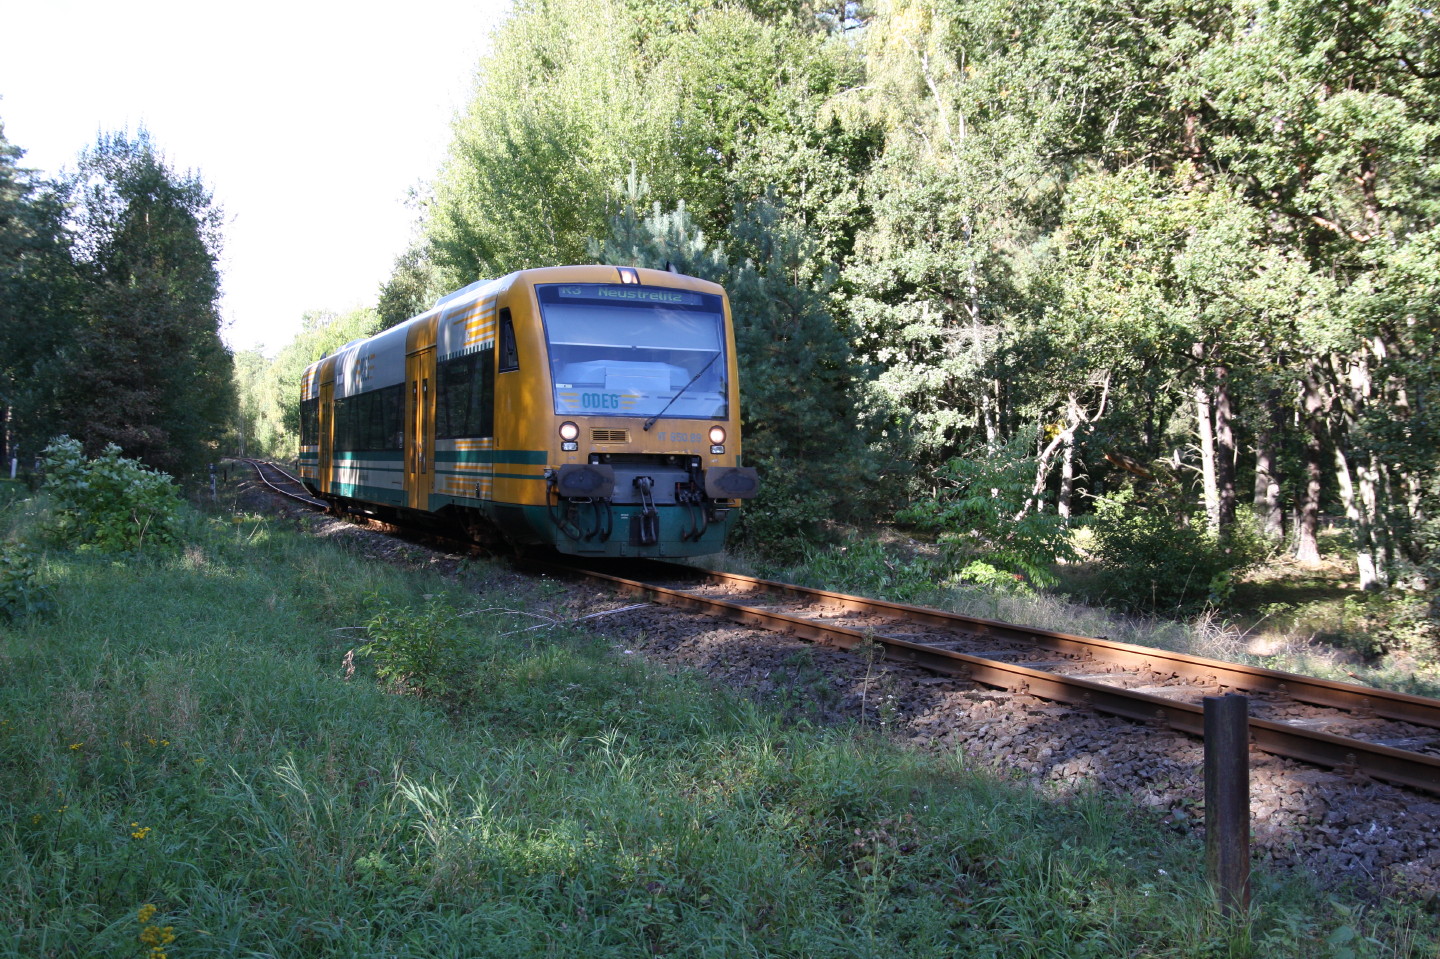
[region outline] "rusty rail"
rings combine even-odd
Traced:
[[[911,663],[937,673],[1079,706],[1142,722],[1155,722],[1195,736],[1203,736],[1203,709],[1199,705],[935,647],[704,596],[582,567],[552,566],[553,572],[575,572],[607,582],[624,592],[661,603],[848,649],[869,640],[886,646],[888,660]],[[939,611],[687,567],[667,566],[671,578],[686,572],[742,586],[835,604],[857,611],[880,612],[910,620],[965,630],[970,633],[1032,642],[1039,648],[1072,654],[1088,650],[1106,659],[1161,670],[1168,667],[1184,678],[1219,677],[1221,686],[1282,692],[1300,701],[1356,711],[1368,710],[1377,716],[1440,727],[1440,701],[1200,658],[1111,641],[1023,627]],[[1415,789],[1440,794],[1440,758],[1253,717],[1249,721],[1250,742],[1263,751],[1327,767],[1358,772]]]

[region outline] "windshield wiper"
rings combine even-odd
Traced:
[[[720,356],[722,351],[717,351],[706,364],[684,387],[680,389],[660,411],[645,421],[643,425],[643,430],[648,432],[654,424],[670,407],[677,400],[706,373]]]

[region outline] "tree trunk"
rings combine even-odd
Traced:
[[[1072,517],[1072,505],[1074,482],[1074,446],[1073,435],[1068,437],[1063,449],[1062,457],[1060,487],[1057,505],[1058,514],[1067,525]]]
[[[1343,450],[1337,446],[1334,452],[1338,489],[1347,518],[1351,522],[1354,534],[1360,588],[1366,590],[1377,588],[1377,565],[1373,548],[1371,527],[1357,498],[1348,459]]]
[[[1215,437],[1215,468],[1218,497],[1218,527],[1220,531],[1227,531],[1233,527],[1236,516],[1236,487],[1235,474],[1236,454],[1230,393],[1228,387],[1228,370],[1224,367],[1215,367],[1216,380],[1214,413]]]
[[[1305,486],[1298,499],[1296,524],[1297,538],[1295,557],[1299,562],[1311,565],[1318,565],[1320,558],[1317,533],[1323,464],[1323,424],[1321,418],[1322,400],[1319,388],[1313,376],[1306,376],[1302,386],[1302,407],[1305,427],[1308,435],[1304,452]]]
[[[1263,423],[1257,428],[1256,441],[1256,455],[1254,508],[1264,536],[1274,542],[1284,537],[1283,514],[1273,442],[1273,432],[1269,425]]]
[[[1304,456],[1306,484],[1297,504],[1295,558],[1303,564],[1316,565],[1320,562],[1317,531],[1322,469],[1321,461],[1323,450],[1319,438],[1312,435],[1307,441]]]
[[[1373,453],[1357,466],[1357,504],[1364,536],[1357,534],[1357,550],[1368,555],[1372,569],[1368,581],[1364,565],[1360,569],[1360,588],[1366,590],[1381,589],[1389,585],[1389,571],[1394,561],[1390,548],[1391,539],[1379,507],[1383,499],[1381,467]]]
[[[1216,454],[1209,393],[1204,385],[1197,384],[1193,391],[1197,417],[1197,428],[1200,442],[1201,466],[1207,526],[1212,534],[1218,534],[1220,529],[1220,505],[1216,471]]]

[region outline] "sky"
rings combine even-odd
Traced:
[[[408,198],[437,172],[449,141],[451,120],[469,98],[476,64],[508,7],[508,0],[410,0],[406,4],[255,0],[239,3],[186,0],[0,0],[0,118],[7,140],[27,152],[20,164],[53,179],[103,132],[146,130],[172,169],[198,173],[224,212],[222,336],[236,351],[259,347],[271,356],[293,338],[305,312],[375,305],[378,288],[413,237],[416,212]]]

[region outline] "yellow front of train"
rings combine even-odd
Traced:
[[[731,312],[723,288],[707,281],[663,271],[609,266],[580,266],[522,271],[499,296],[498,361],[495,383],[495,460],[488,513],[510,538],[549,545],[564,553],[600,556],[689,556],[720,551],[735,508],[759,489],[756,473],[741,465],[739,384]]]

